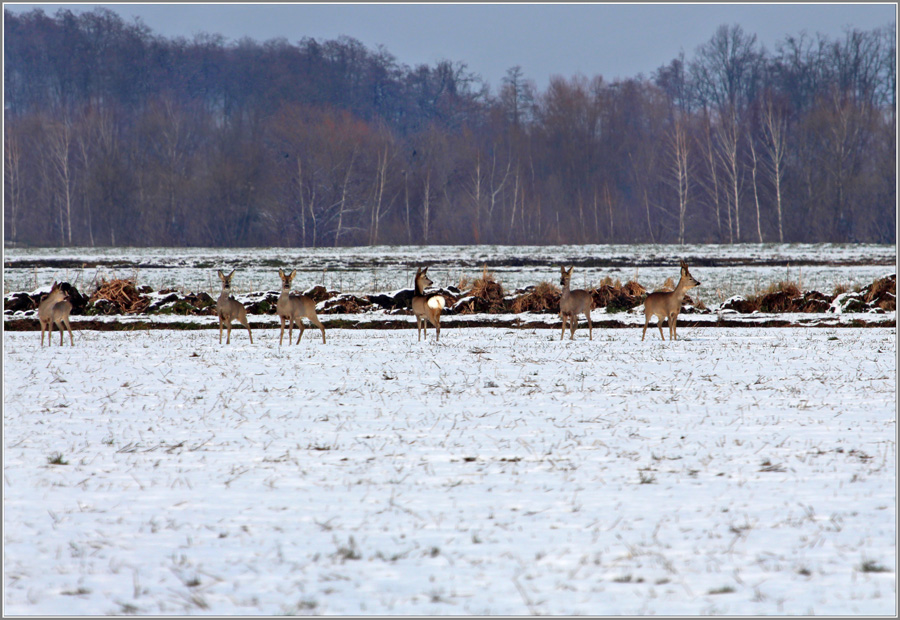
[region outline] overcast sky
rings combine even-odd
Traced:
[[[496,90],[508,68],[517,65],[543,91],[551,75],[601,75],[608,80],[649,75],[683,51],[689,60],[698,46],[709,40],[720,24],[739,24],[770,51],[787,35],[823,33],[833,38],[842,37],[846,27],[868,29],[896,24],[895,3],[789,4],[675,4],[412,4],[109,4],[3,4],[6,10],[23,11],[39,7],[52,16],[61,6],[80,13],[101,5],[121,14],[128,22],[136,15],[157,35],[191,37],[197,33],[216,33],[233,42],[245,36],[260,42],[283,36],[292,44],[307,36],[326,41],[347,34],[373,50],[381,44],[403,64],[411,66],[443,60],[462,61]]]

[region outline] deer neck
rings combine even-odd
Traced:
[[[688,280],[683,276],[682,276],[673,292],[674,297],[680,300],[682,300],[686,294]]]
[[[415,294],[418,296],[424,296],[425,292],[420,280],[416,280],[415,283]]]

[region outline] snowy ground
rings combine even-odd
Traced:
[[[417,342],[415,330],[329,330],[327,345],[308,332],[299,346],[277,346],[278,330],[235,331],[231,346],[219,346],[216,331],[76,332],[76,347],[40,347],[38,332],[4,333],[4,614],[742,614],[896,615],[896,330],[892,328],[680,328],[678,342],[640,341],[640,329],[578,331],[576,340],[560,342],[556,329],[446,328],[441,343]]]
[[[783,279],[798,282],[803,290],[818,290],[829,295],[837,284],[853,287],[870,285],[874,279],[896,270],[896,246],[868,244],[793,244],[671,245],[631,245],[505,246],[384,246],[337,248],[5,248],[4,292],[31,290],[55,280],[68,281],[84,292],[101,279],[134,277],[138,284],[218,295],[220,287],[216,269],[235,269],[235,292],[279,289],[278,267],[298,270],[294,285],[300,290],[319,284],[341,292],[358,294],[377,293],[412,286],[417,265],[432,264],[429,274],[438,286],[458,285],[463,278],[478,278],[485,264],[508,292],[545,281],[558,282],[560,265],[576,265],[573,287],[597,286],[606,277],[623,282],[634,279],[650,290],[658,288],[669,278],[678,279],[677,258],[685,258],[703,286],[691,292],[709,306],[735,294],[751,295]]]

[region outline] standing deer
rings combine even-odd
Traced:
[[[52,333],[53,325],[56,324],[60,332],[60,346],[64,345],[64,327],[68,329],[70,337],[70,345],[75,346],[71,327],[69,321],[69,315],[72,309],[72,304],[68,301],[66,293],[62,291],[60,284],[54,281],[49,294],[40,304],[38,310],[38,315],[41,328],[41,346],[43,346],[45,329],[47,330],[48,340],[48,346],[52,346]]]
[[[238,301],[230,297],[231,291],[231,281],[235,271],[234,269],[228,276],[224,275],[222,271],[218,269],[218,276],[222,282],[222,291],[217,301],[217,311],[219,327],[219,333],[220,345],[222,336],[223,322],[227,325],[227,337],[226,344],[230,344],[230,335],[232,327],[232,321],[236,320],[247,328],[251,344],[253,343],[252,338],[252,334],[247,316],[245,307]]]
[[[559,316],[562,320],[561,340],[563,340],[568,319],[570,326],[570,339],[574,341],[574,336],[577,326],[579,314],[585,314],[589,327],[589,340],[592,340],[592,324],[590,315],[593,308],[593,297],[588,291],[582,289],[570,290],[570,281],[574,266],[567,271],[565,267],[561,267],[561,278],[560,283],[562,287]]]
[[[309,321],[317,326],[321,331],[324,345],[326,341],[324,327],[318,318],[315,307],[315,302],[310,297],[303,295],[294,295],[290,293],[291,282],[296,273],[294,269],[288,276],[279,268],[279,273],[282,283],[282,291],[277,303],[277,310],[281,323],[281,329],[279,345],[283,343],[283,336],[286,320],[289,328],[289,345],[291,341],[293,325],[297,325],[300,331],[297,342],[298,345],[305,329],[305,325],[301,321],[302,317],[306,317]]]
[[[446,302],[442,294],[425,295],[425,289],[434,283],[427,275],[427,267],[417,269],[415,280],[415,293],[412,299],[412,309],[417,321],[417,332],[420,342],[423,330],[427,341],[427,321],[435,327],[436,333],[436,341],[439,341],[440,331],[440,316]]]
[[[675,289],[670,292],[659,291],[651,293],[644,300],[645,323],[642,335],[643,342],[651,316],[656,316],[661,337],[665,341],[662,328],[662,320],[667,317],[670,336],[670,340],[677,340],[676,325],[677,316],[680,312],[683,300],[687,291],[702,284],[692,277],[685,262],[680,260],[681,276]]]

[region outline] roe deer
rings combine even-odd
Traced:
[[[294,269],[288,276],[279,268],[279,273],[282,283],[281,294],[277,302],[277,310],[281,323],[281,329],[279,345],[283,343],[283,336],[286,320],[289,328],[289,345],[291,341],[293,325],[297,325],[300,331],[297,342],[298,345],[306,326],[301,321],[302,317],[306,317],[310,322],[317,326],[322,331],[323,345],[326,341],[324,327],[318,318],[315,307],[315,302],[308,296],[291,294],[290,289],[292,280],[296,273]]]
[[[62,291],[58,283],[54,282],[48,295],[39,305],[38,313],[41,330],[41,346],[43,346],[45,329],[48,333],[48,346],[52,346],[52,333],[53,325],[56,324],[60,332],[60,346],[64,345],[64,326],[68,329],[70,337],[70,345],[75,346],[69,319],[69,315],[72,309],[72,305],[67,299],[67,294]]]
[[[566,328],[567,318],[570,324],[571,340],[573,340],[578,321],[578,314],[585,314],[589,327],[589,340],[592,340],[592,324],[590,315],[593,308],[593,297],[588,291],[582,289],[570,290],[570,281],[574,266],[567,271],[565,267],[561,267],[561,278],[560,283],[562,287],[559,316],[562,320],[561,340],[563,339]]]
[[[222,271],[218,269],[218,275],[222,283],[222,291],[217,301],[217,311],[219,327],[219,336],[221,345],[223,321],[227,326],[227,339],[226,344],[230,344],[230,334],[232,327],[232,321],[236,320],[247,328],[251,344],[253,343],[252,338],[252,334],[247,316],[245,307],[238,301],[230,297],[231,289],[231,281],[235,271],[234,268],[228,276],[224,275]]]
[[[680,312],[686,291],[702,284],[692,277],[685,262],[681,259],[681,277],[675,289],[670,292],[659,291],[651,293],[644,300],[645,323],[642,335],[643,342],[651,316],[656,316],[661,337],[665,341],[662,328],[662,320],[667,317],[670,336],[670,340],[677,340],[676,325],[677,316]]]
[[[427,267],[417,269],[415,280],[415,293],[412,299],[412,309],[417,321],[417,333],[421,342],[423,329],[427,341],[427,321],[435,327],[436,333],[436,341],[439,341],[440,329],[440,316],[446,302],[442,294],[425,295],[425,289],[434,283],[427,275]]]

